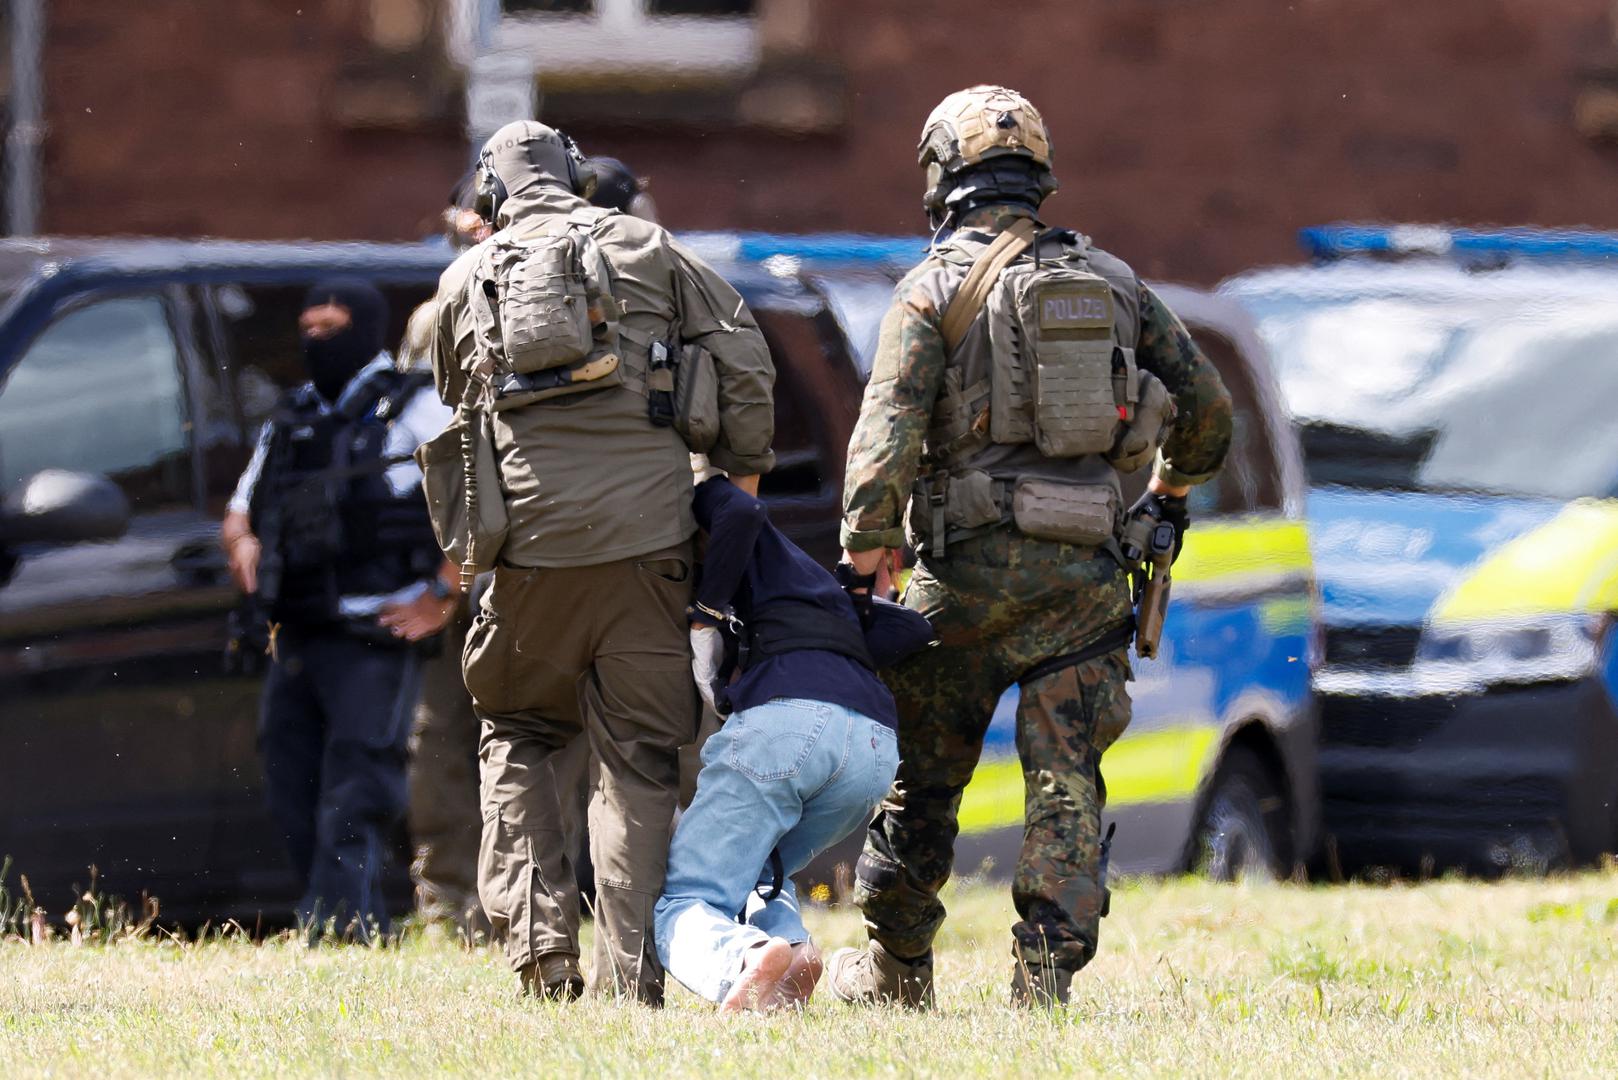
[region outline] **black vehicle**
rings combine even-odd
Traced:
[[[35,899],[54,915],[70,908],[95,866],[100,889],[111,895],[160,897],[164,917],[182,922],[286,916],[296,891],[280,838],[265,809],[256,739],[259,678],[226,671],[227,619],[236,599],[218,543],[219,520],[258,430],[282,387],[301,378],[295,317],[312,282],[339,275],[369,279],[389,295],[395,342],[412,307],[429,296],[453,253],[443,245],[44,240],[0,242],[0,718],[0,859],[13,858],[9,889],[26,873]],[[719,266],[752,306],[778,364],[777,467],[760,485],[777,523],[819,559],[834,561],[843,451],[858,408],[859,377],[845,337],[819,289],[803,277],[741,263]],[[402,842],[389,879],[392,907],[403,911],[409,894]]]

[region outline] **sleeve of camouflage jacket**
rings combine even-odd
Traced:
[[[1141,325],[1136,361],[1159,378],[1174,397],[1179,412],[1173,428],[1163,445],[1154,471],[1160,480],[1174,486],[1198,485],[1212,478],[1223,464],[1232,436],[1232,401],[1216,369],[1196,345],[1181,321],[1145,284],[1140,285]]]
[[[937,302],[925,290],[906,280],[895,291],[895,300],[884,319],[870,379],[849,448],[845,478],[841,543],[849,551],[904,547],[903,517],[917,473],[927,426],[945,371],[945,351]]]
[[[669,245],[675,266],[680,339],[703,347],[714,357],[719,386],[720,436],[708,456],[713,465],[735,475],[759,475],[773,468],[774,403],[773,398],[774,369],[768,348],[753,316],[736,290],[701,259],[671,239]]]

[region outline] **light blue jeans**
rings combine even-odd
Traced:
[[[778,848],[787,878],[854,829],[865,826],[893,782],[899,760],[893,730],[842,706],[809,700],[779,698],[732,715],[704,747],[695,798],[680,820],[672,842],[664,890],[655,910],[656,948],[664,969],[690,990],[712,1001],[722,1002],[740,973],[746,949],[777,936],[796,944],[808,940],[792,881],[784,880],[779,895],[767,902],[763,899],[773,881],[769,855]]]

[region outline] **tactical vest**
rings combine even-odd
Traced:
[[[431,384],[429,375],[388,370],[375,372],[351,393],[340,409],[326,409],[311,388],[303,387],[284,398],[274,414],[264,468],[253,490],[249,513],[253,530],[264,545],[264,563],[260,573],[260,594],[275,621],[298,625],[339,622],[339,599],[344,596],[388,594],[432,576],[442,560],[420,492],[396,495],[386,481],[385,469],[410,457],[389,458],[383,449],[388,429],[414,394]]]
[[[1139,280],[1124,263],[1091,249],[1082,235],[1052,228],[1034,235],[1034,223],[1026,218],[1002,234],[961,231],[932,253],[953,281],[944,317],[947,358],[944,381],[929,421],[923,463],[910,505],[908,527],[919,548],[937,558],[951,544],[1011,524],[1028,536],[1087,546],[1112,546],[1122,517],[1120,474],[1136,470],[1153,458],[1175,409],[1163,383],[1135,365],[1140,323]]]

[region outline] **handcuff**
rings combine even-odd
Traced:
[[[864,627],[868,627],[874,606],[875,589],[877,577],[877,571],[861,575],[853,565],[847,562],[839,562],[833,569],[833,576],[852,602],[857,616]]]
[[[833,570],[833,574],[839,585],[847,591],[858,589],[874,590],[878,573],[874,570],[867,574],[859,574],[853,565],[845,561],[837,563]]]

